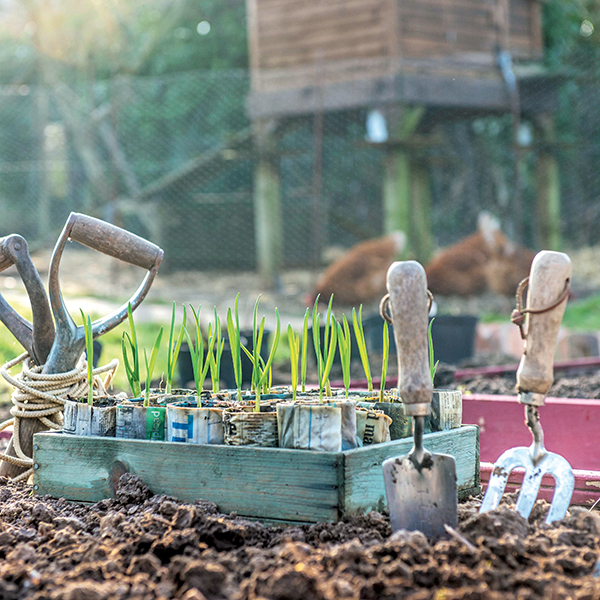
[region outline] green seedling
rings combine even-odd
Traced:
[[[209,360],[204,361],[204,343],[200,323],[200,305],[197,312],[190,303],[190,307],[194,316],[196,339],[196,346],[193,345],[190,334],[184,325],[184,330],[190,352],[197,396],[197,407],[201,409],[201,394],[210,364]],[[208,338],[207,356],[212,355],[216,336],[212,335]]]
[[[220,379],[221,359],[224,346],[224,339],[221,332],[221,322],[218,316],[216,306],[214,309],[214,330],[209,323],[208,337],[214,336],[214,352],[208,353],[207,358],[209,365],[212,384],[212,389],[213,393],[218,393],[220,390]]]
[[[300,338],[299,334],[295,334],[291,325],[292,324],[288,324],[288,329],[287,329],[290,352],[291,374],[291,380],[293,399],[294,403],[296,401],[298,381],[299,360],[300,346]]]
[[[432,327],[434,319],[433,317],[429,323],[428,330],[428,334],[429,356],[429,360],[431,377],[432,383],[433,381],[440,361],[434,362],[434,354],[432,334]]]
[[[304,316],[303,329],[302,339],[301,370],[301,388],[302,394],[306,392],[307,359],[308,355],[308,322],[311,309],[307,308]]]
[[[383,330],[383,352],[382,365],[381,380],[379,397],[381,402],[385,401],[384,400],[384,395],[387,373],[388,364],[389,358],[389,336],[388,323],[384,319]]]
[[[325,387],[327,395],[331,395],[331,391],[329,381],[329,375],[332,366],[337,344],[337,330],[335,318],[332,311],[333,294],[329,302],[326,319],[324,333],[323,353],[321,350],[320,337],[320,315],[317,310],[319,298],[317,295],[313,309],[313,340],[318,370],[319,396],[322,402]]]
[[[130,333],[123,332],[121,343],[123,357],[126,374],[131,390],[133,399],[141,397],[140,369],[139,364],[139,350],[135,325],[133,319],[131,303],[128,303],[128,320],[130,329]],[[131,353],[131,363],[129,359],[128,346]]]
[[[343,377],[344,386],[346,399],[349,395],[351,362],[351,336],[347,319],[345,315],[342,316],[342,324],[337,323],[337,333]]]
[[[239,293],[238,293],[235,300],[233,316],[230,308],[228,308],[227,315],[227,328],[230,347],[235,378],[237,389],[238,400],[241,400],[242,372],[242,365],[241,358],[242,354],[241,345],[238,307]]]
[[[353,323],[354,331],[362,364],[368,384],[368,390],[373,392],[373,385],[365,339],[362,322],[362,305],[359,306],[358,316],[354,307],[352,311]]]
[[[163,333],[163,329],[162,326],[158,334],[151,352],[150,360],[149,361],[145,347],[144,350],[144,355],[146,371],[146,383],[145,385],[143,407],[148,407],[150,398],[150,389],[152,377]]]
[[[93,404],[93,336],[91,319],[89,315],[85,316],[83,310],[80,310],[83,321],[86,347],[87,368],[88,390],[88,403],[91,407]]]
[[[172,316],[170,330],[167,359],[166,389],[166,393],[170,395],[172,388],[172,383],[175,371],[176,364],[183,339],[186,322],[186,309],[184,304],[183,309],[183,319],[175,345],[173,345],[175,322],[176,305],[173,301]]]
[[[255,412],[260,412],[260,398],[262,389],[267,384],[270,388],[270,383],[272,375],[272,365],[279,342],[280,336],[280,316],[277,308],[275,309],[276,321],[276,330],[266,364],[261,356],[261,350],[264,333],[265,323],[265,317],[263,316],[257,330],[257,314],[260,295],[255,304],[253,321],[254,327],[253,340],[254,342],[253,353],[243,346],[241,347],[253,365],[252,378],[252,388],[255,394]]]

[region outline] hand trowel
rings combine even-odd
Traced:
[[[422,266],[416,261],[394,262],[387,272],[387,287],[397,350],[399,375],[398,390],[405,407],[405,415],[413,417],[414,445],[408,455],[391,458],[382,463],[388,507],[393,531],[401,529],[422,531],[427,537],[436,538],[447,536],[445,526],[457,527],[457,489],[455,460],[451,455],[431,453],[423,447],[423,438],[425,419],[430,413],[433,388],[429,362],[428,334],[428,299],[426,275]]]

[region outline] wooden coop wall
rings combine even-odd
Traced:
[[[379,77],[423,67],[422,61],[438,60],[437,69],[453,68],[442,61],[473,63],[479,77],[482,63],[493,68],[495,46],[499,40],[518,58],[539,58],[542,53],[541,8],[539,0],[247,0],[252,78],[252,90],[269,91]]]

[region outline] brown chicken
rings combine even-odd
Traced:
[[[333,293],[336,304],[357,306],[380,299],[386,293],[386,276],[388,268],[406,246],[406,237],[403,232],[397,231],[383,237],[362,242],[356,245],[328,267],[319,279],[311,295],[306,298],[308,304],[312,303],[319,293],[322,301],[327,302]]]
[[[486,212],[482,212],[479,217],[477,233],[440,252],[426,267],[427,277],[429,288],[434,294],[468,296],[480,294],[489,290],[501,295],[513,295],[519,282],[528,275],[531,263],[535,254],[527,248],[513,244],[500,230],[498,220]]]

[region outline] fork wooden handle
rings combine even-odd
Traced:
[[[567,302],[566,297],[563,302],[548,311],[537,313],[528,313],[525,321],[526,336],[522,358],[517,373],[517,386],[520,402],[527,404],[542,405],[545,396],[553,382],[553,361],[560,327]],[[572,269],[570,258],[566,254],[552,251],[541,251],[534,258],[531,267],[527,297],[527,309],[543,309],[554,304],[565,290],[570,281]]]
[[[163,252],[158,246],[134,234],[101,220],[78,213],[71,213],[67,224],[69,237],[74,240],[95,250],[148,270],[152,269],[156,264],[162,260]]]
[[[416,261],[393,262],[388,271],[387,278],[387,286],[390,296],[390,306],[398,358],[399,380],[398,384],[399,394],[405,406],[406,415],[415,416],[429,416],[433,389],[429,365],[428,331],[428,305],[427,282],[424,268]]]

